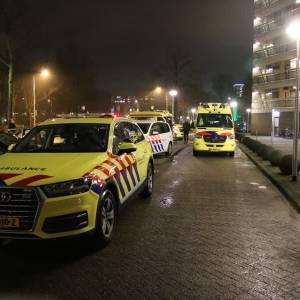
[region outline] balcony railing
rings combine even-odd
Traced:
[[[282,14],[280,17],[275,18],[272,20],[268,22],[266,22],[260,25],[255,27],[254,30],[255,35],[259,35],[265,33],[275,30],[281,27],[286,23],[287,19],[293,16],[298,15],[300,14],[300,7],[296,7],[298,8],[291,9]]]
[[[294,79],[296,78],[296,70],[294,69],[290,69],[283,73],[278,73],[264,74],[257,76],[256,75],[253,79],[253,82],[256,84],[261,84],[273,82],[278,81],[280,81]]]
[[[278,28],[282,27],[282,26],[284,23],[284,19],[279,19],[281,20],[273,20],[267,23],[264,23],[256,27],[255,26],[254,34],[257,35],[261,35],[261,34],[269,32],[277,29]]]
[[[286,98],[266,99],[257,99],[252,103],[252,107],[254,111],[261,112],[263,111],[270,112],[273,110],[271,109],[288,109],[286,110],[293,109],[295,106],[295,97],[288,97],[290,98]]]
[[[295,43],[288,43],[290,44],[286,44],[279,46],[266,48],[258,51],[254,52],[253,57],[255,59],[261,59],[270,57],[281,54],[288,54],[288,53],[296,50],[296,46]]]
[[[262,9],[273,6],[274,5],[280,1],[278,0],[259,0],[257,1],[256,1],[254,5],[255,9]]]

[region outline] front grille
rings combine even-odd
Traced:
[[[225,143],[227,138],[226,136],[204,136],[204,141],[208,143]]]
[[[6,197],[0,197],[0,212],[0,217],[17,217],[20,223],[20,227],[16,228],[7,228],[7,230],[29,230],[33,229],[34,222],[36,217],[39,205],[39,201],[34,189],[28,188],[4,188],[0,187],[0,196],[4,193],[11,195],[6,199],[1,199]]]

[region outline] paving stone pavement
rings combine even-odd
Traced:
[[[103,299],[300,299],[300,218],[274,186],[266,179],[240,150],[234,158],[216,155],[210,156],[193,157],[191,146],[183,150],[173,161],[160,159],[157,164],[155,192],[151,200],[133,199],[123,211],[119,219],[114,241],[106,248],[96,251],[89,251],[86,244],[65,244],[44,245],[19,242],[10,244],[2,248],[0,252],[1,269],[6,271],[0,273],[0,299]]]

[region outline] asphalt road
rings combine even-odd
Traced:
[[[153,198],[148,200],[132,199],[119,217],[113,242],[106,248],[96,250],[83,240],[59,241],[49,243],[41,242],[8,242],[0,248],[0,299],[132,299],[300,299],[300,219],[280,193],[272,185],[239,150],[235,158],[216,156],[192,157],[192,150],[189,146],[173,159],[159,158],[156,162],[156,184]]]

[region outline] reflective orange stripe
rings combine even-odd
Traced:
[[[13,186],[26,186],[36,181],[37,181],[50,178],[53,176],[43,175],[36,175],[34,176],[33,176],[23,179],[12,184],[10,185]]]

